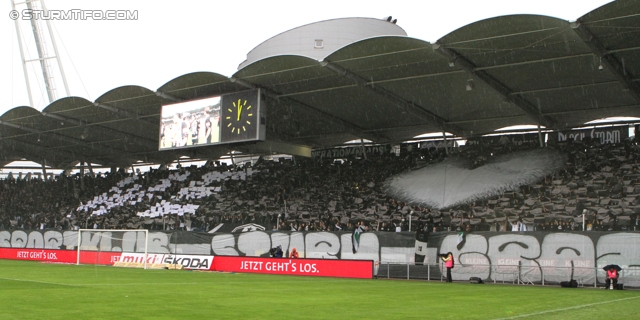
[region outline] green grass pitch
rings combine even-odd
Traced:
[[[290,318],[327,319],[510,319],[640,319],[640,291],[632,290],[615,291],[587,288],[572,289],[555,286],[527,286],[456,283],[450,284],[436,281],[370,280],[182,271],[133,269],[98,266],[80,266],[4,260],[0,260],[0,319],[178,319],[182,318],[205,319],[286,319]]]

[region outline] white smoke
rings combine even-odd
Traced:
[[[394,198],[412,204],[438,209],[444,209],[499,195],[506,191],[515,190],[522,185],[531,184],[563,168],[565,163],[565,157],[558,151],[546,148],[528,151],[516,152],[493,158],[484,165],[474,169],[469,169],[466,160],[454,157],[449,158],[440,163],[413,171],[403,173],[389,178],[385,183],[386,194]]]

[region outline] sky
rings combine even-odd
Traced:
[[[515,14],[540,14],[571,21],[611,1],[608,0],[539,0],[533,1],[511,0],[407,1],[403,0],[387,1],[342,1],[326,0],[321,2],[272,0],[268,1],[174,1],[168,2],[132,0],[89,1],[71,0],[45,0],[48,10],[126,10],[137,13],[137,20],[50,20],[71,95],[93,100],[110,90],[125,85],[137,85],[155,90],[174,78],[191,72],[204,71],[214,72],[230,77],[252,49],[270,37],[299,26],[323,20],[350,17],[384,18],[391,15],[410,37],[432,42],[457,29],[473,22],[497,16]],[[0,40],[0,115],[15,107],[29,105],[14,21],[11,17],[11,1],[5,1],[0,10]],[[40,97],[34,100],[34,108],[41,110],[48,105],[36,87]],[[32,36],[31,30],[22,27],[24,36]],[[64,90],[58,90],[59,98],[64,96]]]

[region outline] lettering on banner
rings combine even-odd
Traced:
[[[556,282],[565,281],[571,277],[593,281],[593,268],[596,255],[593,241],[588,236],[579,234],[567,233],[552,233],[545,236],[541,244],[541,254],[539,259],[550,260],[555,260],[555,266],[552,268],[544,268],[545,280]]]
[[[624,278],[624,286],[640,286],[640,274],[638,266],[640,266],[640,234],[628,232],[619,232],[621,233],[605,234],[599,238],[596,246],[597,258],[596,262],[599,268],[609,264],[617,264],[623,269],[621,274]],[[597,275],[597,281],[604,282],[606,278],[604,271],[599,269]]]
[[[234,235],[230,234],[221,234],[219,235],[213,235],[211,242],[211,247],[215,255],[239,256],[239,252],[235,249],[236,241]]]
[[[61,239],[62,241],[61,233],[50,231],[45,232],[35,231],[30,232],[28,236],[29,241],[23,242],[27,233],[21,230],[16,230],[11,234],[8,232],[0,232],[0,247],[10,248],[14,248],[37,249],[48,249],[43,252],[50,252],[51,249],[59,249],[62,244]],[[45,244],[44,239],[48,239]]]
[[[594,140],[599,140],[601,144],[610,144],[619,143],[623,140],[627,138],[627,134],[623,133],[626,128],[622,129],[618,128],[598,128],[594,129],[577,130],[566,132],[558,132],[557,134],[559,142],[563,142],[568,140],[581,141],[588,137]]]
[[[117,260],[117,262],[134,263],[145,263],[145,255],[137,253],[122,253]],[[147,264],[158,264],[163,262],[164,255],[160,254],[147,254],[147,258],[146,260]]]
[[[593,268],[593,266],[592,261],[588,260],[578,260],[574,259],[569,261],[565,260],[565,267],[584,268]]]
[[[271,248],[271,240],[269,236],[266,232],[260,231],[252,231],[254,232],[241,233],[238,238],[238,250],[246,255],[251,256],[260,256],[268,253]],[[283,251],[286,252],[288,248],[282,247]]]
[[[531,281],[541,281],[541,272],[537,263],[532,261],[540,256],[540,245],[537,239],[533,236],[508,233],[490,237],[489,241],[488,255],[496,261],[492,275],[492,279],[498,281],[512,281],[518,279],[517,271],[520,270],[527,274],[527,278]]]
[[[47,249],[60,249],[63,244],[63,236],[61,232],[55,231],[45,231],[43,236],[44,244],[44,248]]]
[[[262,271],[275,272],[288,273],[301,274],[320,273],[316,263],[301,261],[303,260],[288,260],[284,259],[283,261],[255,261],[247,260],[241,261],[240,270],[251,271]]]
[[[165,233],[159,232],[149,232],[148,247],[148,252],[161,253],[170,253],[169,248],[169,235]]]
[[[468,234],[466,237],[466,244],[460,248],[458,248],[458,235],[449,235],[444,238],[440,247],[440,253],[452,252],[454,259],[458,262],[452,271],[452,279],[457,280],[469,280],[469,274],[473,274],[484,279],[488,278],[491,271],[489,265],[481,265],[460,263],[468,259],[482,261],[489,261],[487,254],[487,241],[484,237],[474,234]]]
[[[44,248],[44,241],[43,234],[37,231],[33,231],[29,233],[29,235],[27,244],[26,248]]]
[[[241,261],[241,266],[240,270],[260,271],[262,270],[262,267],[263,261]]]
[[[461,262],[464,264],[476,264],[487,265],[489,264],[489,260],[485,258],[466,258]]]
[[[203,243],[191,242],[188,237],[173,237],[179,241],[171,242],[172,232],[149,232],[148,252],[158,254],[224,255],[229,256],[252,256],[269,257],[269,249],[279,244],[287,255],[293,247],[297,248],[300,257],[326,259],[347,259],[402,262],[412,262],[415,249],[412,241],[410,246],[395,247],[392,242],[386,241],[392,246],[382,246],[379,236],[375,233],[364,233],[360,240],[360,248],[357,253],[352,253],[351,233],[313,232],[273,232],[255,231],[241,234],[218,234],[196,238]],[[44,249],[61,249],[76,250],[78,243],[78,231],[31,231],[15,230],[13,231],[0,231],[0,247]],[[111,252],[144,253],[144,234],[136,231],[101,231],[99,232],[83,233],[80,245],[82,250]],[[397,235],[405,240],[411,235]]]
[[[489,145],[512,145],[517,146],[534,144],[538,144],[538,138],[537,134],[515,134],[513,135],[505,135],[497,136],[479,137],[471,138],[467,140],[466,145],[470,146]]]
[[[306,263],[302,262],[296,264],[296,262],[292,263],[292,270],[295,274],[296,272],[300,273],[320,273],[315,263]]]
[[[356,146],[352,147],[344,147],[329,149],[318,150],[314,150],[311,154],[313,158],[343,158],[355,156],[362,156],[363,152],[361,146]],[[375,146],[368,146],[364,147],[365,152],[368,156],[371,155],[383,155],[390,152],[390,149],[388,145],[379,145]]]
[[[341,249],[341,245],[339,237],[335,234],[328,232],[315,232],[307,234],[306,239],[306,246],[305,250],[307,258],[326,259],[338,259],[338,255]]]
[[[202,256],[180,255],[166,255],[163,260],[163,263],[168,264],[174,264],[181,265],[186,268],[194,269],[198,269],[209,270],[212,263],[213,257],[209,256]]]
[[[0,231],[0,248],[10,248],[12,247],[11,240],[11,233],[8,231]]]
[[[454,148],[457,146],[455,141],[448,141],[447,140],[446,145],[444,141],[429,141],[427,142],[421,142],[420,145],[420,149],[432,149],[430,148],[438,149],[445,148],[445,146],[449,148]],[[410,145],[409,147],[408,145],[406,150],[411,151]]]
[[[289,268],[290,262],[266,262],[265,265],[265,271],[282,272],[289,272]]]
[[[49,252],[42,250],[44,251],[17,251],[17,259],[26,260],[37,260],[50,261],[54,261],[58,260],[57,253],[55,252]]]
[[[457,235],[447,234],[432,234],[428,243],[440,253],[452,251],[457,263],[452,273],[454,279],[465,280],[472,276],[480,277],[487,280],[506,281],[514,280],[540,282],[544,274],[544,282],[557,283],[571,278],[582,280],[584,284],[596,282],[601,283],[606,279],[602,267],[608,264],[617,264],[623,268],[625,286],[640,286],[640,277],[636,266],[640,265],[640,234],[619,232],[603,233],[587,233],[571,232],[553,233],[537,232],[512,234],[507,233],[482,232],[468,234],[464,245],[458,248]]]
[[[27,242],[28,236],[25,231],[20,230],[16,230],[12,232],[11,241],[11,247],[14,248],[24,248],[27,246]]]
[[[149,264],[166,264],[181,265],[185,268],[209,270],[212,264],[213,256],[183,255],[159,254],[147,254],[146,263]],[[111,258],[111,262],[140,263],[145,263],[145,255],[140,253],[122,253],[119,257],[117,256]]]
[[[63,245],[68,249],[77,249],[78,241],[78,232],[76,231],[64,231],[63,234]]]
[[[555,267],[556,265],[556,260],[544,259],[537,259],[538,262],[541,267]]]
[[[396,235],[365,233],[360,237],[360,248],[356,254],[352,252],[351,236],[347,233],[317,232],[267,232],[259,231],[245,234],[223,234],[188,236],[175,236],[170,232],[149,232],[149,251],[162,256],[182,252],[186,254],[207,256],[216,255],[268,257],[268,248],[281,244],[286,254],[295,246],[304,258],[373,260],[378,261],[411,261],[408,257],[415,257],[418,262],[439,263],[436,253],[453,251],[457,264],[453,271],[454,279],[465,280],[472,276],[500,280],[518,275],[510,269],[521,269],[521,279],[525,277],[532,281],[540,281],[542,271],[547,282],[565,281],[573,274],[574,278],[580,277],[586,283],[595,280],[596,269],[599,283],[605,280],[601,267],[607,264],[619,264],[625,271],[625,286],[640,286],[640,276],[634,267],[640,263],[640,234],[617,232],[585,233],[574,232],[548,233],[539,232],[513,233],[474,232],[467,235],[465,244],[458,249],[458,235],[431,233],[428,243],[423,241],[418,247],[424,246],[420,252],[416,252],[415,239],[410,239],[411,246],[393,246],[399,241],[406,241],[407,235],[400,234]],[[61,259],[59,255],[30,254],[28,249],[58,249],[62,248],[75,249],[77,245],[77,231],[46,231],[2,230],[0,234],[0,248],[24,249],[15,257],[19,259]],[[137,253],[144,249],[142,233],[134,231],[99,233],[84,237],[81,245],[96,250],[115,252],[124,249]],[[176,262],[190,268],[212,266],[212,260],[203,261],[200,257],[199,261],[192,259],[181,259]],[[319,266],[305,265],[293,260],[296,272],[314,273]],[[287,267],[290,273],[294,265],[276,265],[275,270]],[[504,270],[496,269],[495,265],[504,265]],[[259,267],[264,271],[266,264]]]

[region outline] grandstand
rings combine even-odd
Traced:
[[[640,2],[621,0],[600,7],[570,23],[553,17],[526,15],[502,16],[469,24],[432,43],[408,37],[398,25],[386,20],[358,18],[336,19],[303,26],[277,36],[256,47],[231,78],[210,71],[180,75],[155,90],[133,86],[116,87],[94,101],[78,97],[63,97],[40,111],[22,105],[0,116],[1,165],[25,159],[42,165],[42,177],[12,175],[0,181],[0,230],[142,229],[226,234],[249,224],[266,231],[351,232],[360,224],[368,231],[419,234],[450,231],[478,232],[483,231],[637,231],[640,208],[640,148],[635,134],[640,130],[637,118],[609,125],[586,125],[590,121],[609,117],[640,117],[640,58]],[[159,151],[161,109],[166,105],[243,92],[258,88],[267,112],[259,121],[266,129],[266,139]],[[414,258],[412,243],[386,257],[375,247],[374,261],[435,262]],[[312,32],[334,29],[338,26],[349,26],[357,31],[336,45],[328,34],[319,44]],[[449,200],[468,181],[477,181],[485,190]],[[314,38],[315,56],[303,56],[310,48],[297,48],[299,38]],[[515,131],[507,135],[499,128],[534,124],[534,132]],[[510,182],[500,186],[490,170],[500,170]],[[441,138],[415,138],[426,132],[436,132]],[[95,174],[93,168],[110,168],[110,172]],[[47,174],[46,169],[64,170],[60,175]],[[153,167],[136,173],[135,166]],[[444,171],[441,179],[428,179]],[[412,193],[424,189],[443,191]],[[436,193],[441,202],[428,198]]]
[[[369,144],[402,149],[394,159],[383,157],[394,168],[378,177],[346,182],[344,188],[373,184],[379,206],[386,205],[380,185],[390,175],[417,164],[391,164],[392,162],[423,161],[407,150],[415,136],[425,132],[443,132],[444,154],[437,149],[437,158],[449,154],[448,141],[469,140],[472,145],[501,127],[531,124],[538,125],[538,136],[527,135],[528,145],[553,145],[572,128],[583,126],[586,121],[613,116],[639,116],[640,89],[633,76],[637,74],[633,54],[637,54],[637,33],[621,30],[637,21],[626,13],[637,9],[634,1],[617,1],[592,11],[571,23],[550,17],[521,15],[497,17],[464,26],[432,44],[408,37],[398,25],[385,20],[361,18],[336,19],[309,24],[275,36],[253,49],[232,78],[205,72],[184,75],[170,81],[157,90],[128,86],[114,89],[92,102],[78,97],[60,98],[41,112],[29,107],[17,107],[0,116],[0,130],[5,165],[15,160],[28,160],[41,164],[46,182],[55,184],[48,170],[81,171],[80,177],[55,178],[65,182],[68,205],[74,207],[73,225],[87,227],[92,220],[78,213],[101,215],[125,209],[130,219],[116,223],[110,219],[103,227],[156,226],[158,217],[179,212],[194,215],[208,210],[210,215],[232,207],[224,216],[233,216],[233,220],[257,210],[258,216],[280,214],[285,208],[276,191],[266,191],[267,198],[242,199],[244,208],[223,197],[225,181],[264,179],[259,166],[276,167],[300,166],[313,150],[339,145],[348,140],[368,139]],[[227,144],[158,152],[159,115],[161,106],[249,89],[262,88],[267,106],[267,140],[238,144]],[[132,169],[160,164],[160,170],[172,164],[202,159],[206,169],[197,169],[197,175],[207,175],[213,161],[234,162],[233,156],[254,155],[251,167],[216,167],[219,176],[199,180],[173,177],[194,169],[184,168],[161,178],[155,170],[137,176]],[[293,203],[286,215],[320,216],[330,207],[334,213],[336,199]],[[344,223],[347,218],[372,216],[370,198],[357,204],[342,200],[337,217]],[[465,150],[450,151],[477,162],[499,153],[477,156],[479,148],[466,146]],[[591,186],[566,179],[570,186],[558,184],[559,180],[551,178],[563,195]],[[111,168],[109,183],[96,184],[93,166]],[[279,152],[298,157],[291,163],[255,163],[257,159],[273,159]],[[601,139],[601,143],[615,141],[616,156],[628,131],[622,126],[617,140]],[[300,45],[299,39],[322,39],[315,49]],[[350,37],[335,37],[330,30],[350,28]],[[633,181],[620,172],[618,179],[633,188]],[[268,183],[286,188],[290,184],[275,178]],[[41,173],[35,172],[18,180],[30,180]],[[622,162],[625,169],[634,163],[626,157]],[[428,143],[422,139],[414,148],[424,148]],[[58,225],[60,219],[50,219],[49,227]],[[305,227],[318,219],[304,218]],[[611,172],[600,172],[601,177],[610,178]],[[212,226],[200,219],[197,226]],[[180,221],[169,218],[170,226]],[[578,207],[574,200],[567,208]],[[72,212],[65,207],[64,217]],[[385,225],[395,220],[388,216]],[[139,213],[146,219],[135,220]]]
[[[456,230],[469,223],[474,230],[503,231],[507,229],[507,221],[521,220],[532,230],[551,230],[559,225],[575,230],[582,229],[582,213],[594,230],[626,230],[636,225],[635,219],[640,207],[640,187],[637,161],[640,151],[634,141],[628,140],[620,144],[601,144],[596,141],[581,141],[558,147],[569,158],[561,170],[518,188],[501,191],[499,195],[469,200],[453,207],[437,208],[402,201],[389,196],[385,193],[385,181],[394,174],[417,169],[428,163],[434,164],[445,159],[445,151],[416,148],[400,157],[390,153],[367,159],[353,155],[342,161],[296,158],[296,160],[268,161],[263,159],[235,167],[227,164],[184,167],[176,170],[155,169],[142,174],[120,172],[103,176],[74,176],[45,181],[8,179],[2,182],[2,199],[13,199],[4,203],[2,227],[6,229],[11,227],[30,229],[54,228],[67,230],[75,228],[136,228],[209,231],[221,223],[258,223],[270,230],[275,227],[297,230],[351,230],[357,221],[367,221],[373,230],[392,230],[388,227],[395,224],[408,232],[410,218],[412,231],[423,229]],[[481,154],[486,153],[489,159],[510,153],[511,144],[481,147],[468,146],[451,151],[449,158],[482,158]],[[275,226],[279,216],[284,218],[280,226]],[[529,146],[518,146],[520,150],[537,148]],[[465,172],[467,180],[474,173]]]
[[[17,107],[0,116],[0,130],[4,165],[15,160],[26,159],[53,169],[73,169],[79,163],[107,168],[128,168],[138,163],[169,164],[180,159],[216,160],[233,150],[251,154],[286,154],[308,157],[313,149],[326,148],[357,139],[367,139],[378,144],[399,144],[427,132],[448,133],[467,139],[493,133],[500,128],[516,125],[540,125],[541,129],[560,131],[582,126],[589,121],[614,116],[639,116],[637,106],[640,95],[637,80],[637,33],[626,26],[635,26],[636,2],[623,0],[604,5],[570,23],[553,17],[526,15],[502,16],[472,23],[452,32],[433,43],[405,36],[399,26],[385,20],[356,18],[329,20],[294,29],[266,41],[250,53],[248,62],[230,78],[213,72],[196,72],[171,79],[157,89],[127,86],[112,89],[93,101],[78,97],[62,97],[40,111],[30,107]],[[158,151],[161,106],[233,93],[253,88],[261,88],[267,107],[265,118],[266,140],[250,143]],[[316,30],[333,30],[343,25],[352,26],[350,36],[334,50],[328,37],[316,51],[316,56],[308,57],[295,39],[314,37]],[[274,52],[268,44],[272,43],[284,51]],[[360,30],[378,30],[375,36]]]

